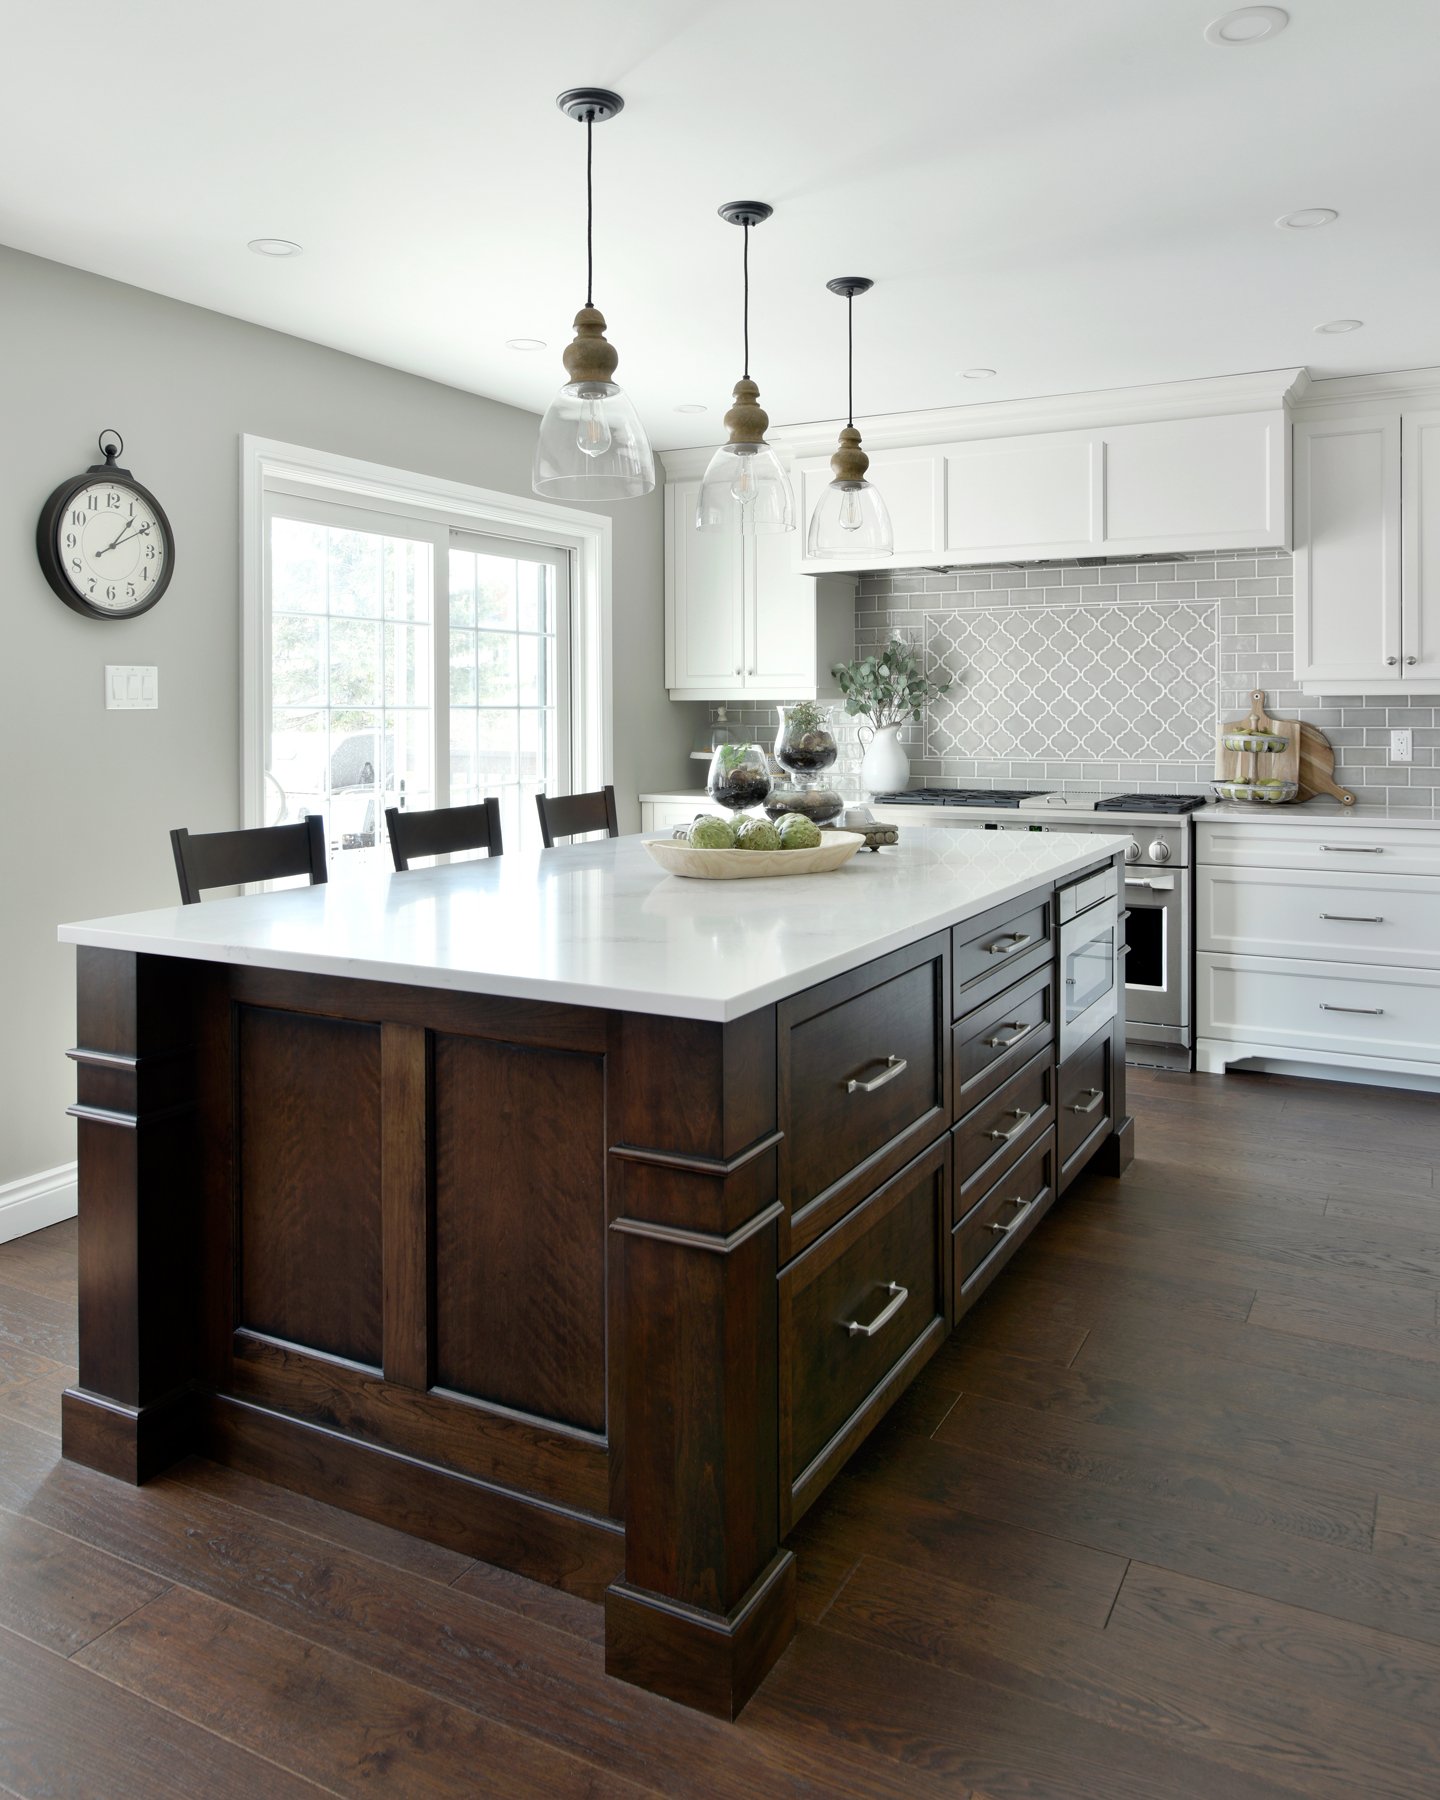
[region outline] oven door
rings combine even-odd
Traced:
[[[1189,1047],[1191,1041],[1190,1018],[1188,917],[1183,898],[1189,870],[1126,872],[1124,892],[1128,916],[1125,923],[1125,1006],[1128,1034],[1138,1041],[1173,1043]]]
[[[1108,1021],[1114,1018],[1119,1006],[1121,951],[1118,903],[1113,897],[1084,911],[1062,926],[1060,936],[1059,1056],[1062,1062]]]

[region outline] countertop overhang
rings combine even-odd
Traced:
[[[1034,836],[909,827],[899,845],[875,854],[862,851],[837,872],[807,877],[709,882],[664,875],[635,836],[403,873],[359,871],[329,883],[61,925],[60,941],[121,951],[719,1022],[735,1019],[1123,851],[1127,837],[1051,830]]]

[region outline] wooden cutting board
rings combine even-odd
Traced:
[[[1355,805],[1355,794],[1334,781],[1334,752],[1323,732],[1308,723],[1275,719],[1265,712],[1265,690],[1251,691],[1252,718],[1221,725],[1217,741],[1216,780],[1236,780],[1251,774],[1251,759],[1248,753],[1226,751],[1221,741],[1226,733],[1256,729],[1288,739],[1288,746],[1284,752],[1259,758],[1261,777],[1297,781],[1299,790],[1294,804],[1322,795],[1331,796],[1347,806]]]

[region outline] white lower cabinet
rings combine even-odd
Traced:
[[[1304,1070],[1307,1065],[1382,1080],[1388,1075],[1427,1087],[1440,1085],[1440,831],[1347,821],[1342,825],[1256,825],[1202,820],[1197,828],[1197,1067],[1213,1074],[1246,1060]]]

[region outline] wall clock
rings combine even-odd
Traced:
[[[105,461],[59,484],[44,505],[37,528],[37,555],[49,585],[66,604],[88,618],[131,619],[153,607],[168,586],[174,566],[174,536],[165,512],[153,495],[116,461],[124,447],[119,433],[106,429],[98,441]]]

